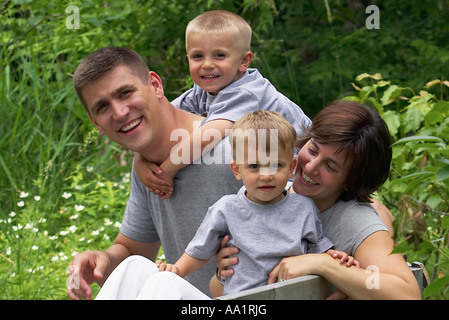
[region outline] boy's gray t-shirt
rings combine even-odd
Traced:
[[[211,95],[196,84],[190,89],[174,100],[172,104],[183,110],[206,116],[205,122],[218,119],[226,119],[235,122],[248,112],[260,109],[279,112],[293,125],[298,134],[302,134],[304,126],[310,125],[311,121],[304,113],[300,107],[294,103],[281,93],[265,78],[261,75],[257,69],[252,68],[248,68],[240,79],[230,84],[221,90],[215,97]]]
[[[224,195],[237,193],[243,183],[236,180],[229,166],[231,159],[229,142],[225,139],[218,143],[213,150],[201,158],[201,164],[192,164],[179,171],[174,180],[174,192],[171,198],[163,200],[158,196],[148,191],[147,187],[138,179],[133,166],[131,182],[132,186],[131,191],[120,230],[122,234],[134,240],[145,242],[161,241],[165,256],[168,263],[175,263],[183,253],[189,242],[193,237],[207,212],[208,208]],[[216,269],[215,256],[203,269],[185,278],[204,293],[209,295],[209,282]]]
[[[388,229],[382,221],[375,209],[371,205],[370,203],[358,202],[354,200],[347,201],[339,200],[331,207],[318,215],[322,225],[323,234],[334,243],[333,249],[342,251],[354,257],[355,252],[360,244],[369,236],[375,232],[380,231],[385,231],[389,232]],[[239,195],[244,194],[246,190],[244,185],[238,192]],[[293,185],[290,180],[285,188],[288,189]]]
[[[239,263],[233,267],[234,275],[225,279],[224,295],[267,284],[269,272],[285,257],[309,253],[320,253],[332,248],[332,242],[323,236],[317,208],[311,199],[301,195],[286,193],[285,198],[274,204],[265,205],[256,203],[248,199],[245,194],[224,196],[210,208],[203,222],[185,252],[193,257],[200,259],[208,259],[215,256],[220,244],[220,240],[226,235],[230,235],[229,246],[237,246],[240,250],[238,254]]]

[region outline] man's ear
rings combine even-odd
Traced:
[[[289,178],[292,178],[293,177],[293,173],[296,167],[297,162],[297,158],[295,156],[292,160],[291,165],[290,163],[289,174]]]
[[[102,135],[103,137],[104,133],[100,127],[92,117],[89,113],[89,118],[90,120],[98,130],[101,136]]]
[[[239,70],[241,72],[245,72],[246,70],[249,66],[252,59],[253,54],[251,51],[247,51],[242,58],[241,65],[240,63]]]
[[[240,174],[238,165],[236,164],[234,160],[232,160],[230,164],[231,169],[235,176],[236,180],[240,180],[239,181],[242,179]]]
[[[155,72],[151,71],[149,73],[149,83],[154,89],[158,98],[161,99],[164,97],[164,91],[162,81],[161,79]]]

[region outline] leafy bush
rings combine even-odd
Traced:
[[[387,123],[391,134],[395,141],[393,145],[393,158],[390,177],[378,193],[379,198],[391,209],[394,215],[395,238],[397,245],[395,252],[405,253],[410,261],[419,261],[424,263],[433,281],[423,294],[427,298],[449,299],[449,250],[448,246],[449,214],[449,105],[447,89],[449,81],[441,80],[430,81],[417,93],[409,88],[396,85],[383,79],[380,74],[369,75],[365,73],[356,78],[358,95],[345,98],[374,105]]]

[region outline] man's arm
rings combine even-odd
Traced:
[[[70,298],[75,300],[92,298],[92,290],[90,286],[93,282],[97,282],[101,287],[113,270],[125,259],[131,255],[143,255],[154,262],[160,247],[160,241],[149,243],[140,242],[129,238],[119,233],[114,242],[114,244],[105,251],[88,251],[77,254],[69,265],[70,274],[68,280],[73,279],[75,283],[79,284],[78,288],[74,286],[69,286],[67,293]]]

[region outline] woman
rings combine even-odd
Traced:
[[[421,299],[420,292],[415,278],[400,254],[390,254],[394,246],[392,238],[385,225],[392,231],[391,216],[387,209],[377,202],[372,204],[379,210],[380,218],[370,204],[370,195],[385,182],[388,176],[392,153],[388,129],[379,115],[368,107],[352,101],[337,101],[324,109],[316,116],[311,127],[305,130],[307,136],[302,141],[293,182],[290,192],[295,192],[312,198],[319,209],[324,233],[335,245],[334,249],[344,251],[359,261],[361,268],[352,267],[347,268],[336,260],[323,254],[310,254],[285,258],[271,272],[268,283],[273,283],[281,279],[289,279],[309,274],[316,274],[325,278],[340,290],[333,298],[343,293],[350,298],[357,299]],[[239,260],[228,256],[236,253],[238,248],[224,248],[217,254],[218,272],[221,278],[231,275],[233,271],[223,269],[234,264]],[[366,285],[372,273],[365,269],[377,271],[378,286]],[[214,277],[211,281],[211,291],[214,296],[220,295],[220,285]]]

